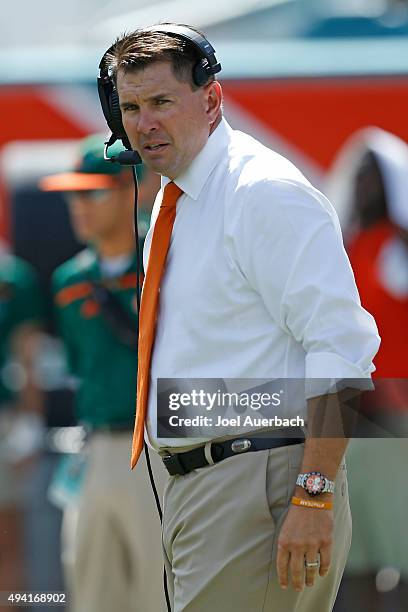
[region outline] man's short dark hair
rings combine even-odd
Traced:
[[[178,80],[190,83],[192,89],[199,89],[193,79],[193,68],[202,57],[195,45],[178,36],[156,31],[146,31],[141,28],[130,33],[125,34],[117,39],[105,56],[105,61],[115,81],[119,70],[126,72],[141,70],[156,62],[167,62],[171,64],[174,75]],[[190,29],[204,36],[202,32],[191,26],[184,26]],[[161,23],[160,26],[175,25],[167,23]],[[213,80],[215,76],[211,75],[207,82]]]

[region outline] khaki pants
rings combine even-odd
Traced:
[[[160,523],[151,488],[144,453],[134,471],[130,472],[129,463],[131,438],[128,433],[113,434],[99,433],[93,436],[90,442],[90,456],[88,469],[76,520],[71,509],[67,517],[65,536],[71,530],[67,528],[69,522],[74,528],[74,536],[69,536],[64,548],[66,558],[73,554],[71,569],[68,577],[72,590],[70,612],[162,612],[166,610],[163,589],[163,561],[161,552]],[[157,488],[161,495],[166,475],[163,464],[155,452],[150,453]]]
[[[165,489],[163,533],[163,540],[173,612],[328,612],[332,609],[346,561],[351,539],[351,519],[348,498],[345,465],[339,470],[334,501],[335,530],[331,570],[325,578],[318,577],[314,587],[305,589],[299,594],[291,588],[284,592],[279,586],[275,569],[277,536],[288,508],[302,460],[304,445],[293,445],[276,449],[256,452],[229,458],[216,465],[202,468],[184,476],[170,477]]]

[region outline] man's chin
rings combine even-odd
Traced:
[[[167,172],[169,171],[168,165],[164,163],[159,160],[146,159],[145,157],[141,156],[143,162],[147,168],[154,172],[164,176],[168,176]]]
[[[92,241],[93,236],[91,231],[84,228],[82,228],[74,227],[73,229],[76,240],[82,244],[86,244]]]

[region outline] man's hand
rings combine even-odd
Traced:
[[[327,574],[330,566],[333,537],[333,511],[329,510],[290,505],[287,516],[282,526],[278,539],[277,566],[278,579],[282,588],[287,589],[289,582],[289,568],[293,587],[297,592],[303,590],[304,585],[313,586],[318,572],[321,577]],[[306,438],[303,458],[299,473],[318,471],[331,480],[335,480],[339,466],[346,450],[348,439],[340,436],[343,425],[342,412],[343,408],[356,398],[358,400],[360,392],[353,389],[345,389],[340,392],[308,399],[308,434]],[[311,501],[310,497],[301,486],[296,486],[294,492],[295,496]],[[317,501],[334,503],[334,496],[330,493],[324,493],[317,497]],[[320,566],[306,568],[305,562],[312,563],[320,561]]]
[[[293,588],[297,591],[303,591],[304,585],[313,586],[318,571],[322,577],[327,574],[330,566],[333,531],[333,512],[329,510],[321,510],[295,506],[290,506],[287,516],[282,526],[278,539],[277,570],[280,586],[285,590],[288,586],[288,572],[290,567]],[[318,561],[320,556],[320,567],[306,568],[305,561],[310,563]]]

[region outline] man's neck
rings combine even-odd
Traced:
[[[223,116],[221,112],[220,110],[220,112],[215,120],[210,126],[208,137],[208,139],[211,135],[219,125],[221,123]],[[180,170],[176,176],[171,176],[168,174],[163,175],[170,179],[170,181],[174,181],[175,180],[186,171],[189,166],[186,166],[184,169]],[[200,153],[202,149],[201,148],[196,154],[196,156]],[[206,145],[206,141],[203,146],[202,148]],[[192,163],[191,161],[190,164]]]
[[[135,243],[133,234],[125,236],[127,237],[121,236],[98,241],[95,245],[95,247],[99,257],[103,259],[129,255],[134,253],[135,249]]]
[[[222,119],[222,113],[220,112],[212,125],[211,124],[209,135],[211,135],[216,128],[217,128],[220,123]]]

